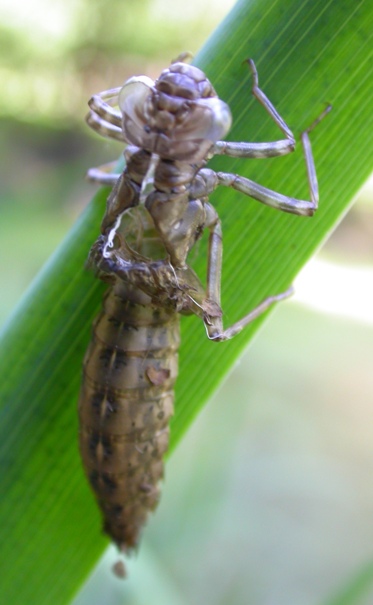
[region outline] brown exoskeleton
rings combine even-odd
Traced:
[[[283,155],[293,151],[295,143],[293,134],[259,86],[254,62],[249,60],[253,81],[252,92],[282,132],[283,138],[272,143],[222,142],[232,123],[228,105],[219,99],[205,74],[198,68],[179,61],[164,70],[156,81],[144,76],[130,78],[123,86],[92,96],[88,124],[102,135],[122,141],[128,145],[125,150],[126,167],[121,175],[109,174],[106,167],[89,170],[89,177],[96,182],[113,186],[101,227],[101,235],[91,250],[90,261],[101,277],[111,283],[104,302],[104,309],[94,324],[93,337],[84,361],[84,375],[79,407],[81,424],[80,439],[82,456],[86,472],[103,514],[105,530],[123,552],[135,547],[149,511],[156,507],[159,494],[157,485],[163,474],[162,457],[168,446],[168,422],[173,410],[173,387],[177,374],[177,354],[179,343],[179,314],[193,313],[203,320],[209,338],[218,341],[232,338],[273,303],[287,297],[291,290],[269,297],[247,315],[228,328],[223,327],[220,300],[222,233],[218,214],[208,200],[209,194],[220,185],[231,187],[269,206],[299,215],[311,216],[318,207],[318,186],[309,137],[309,133],[328,111],[329,106],[312,125],[301,134],[310,191],[310,201],[300,200],[282,195],[239,175],[214,171],[204,166],[216,154],[245,158],[263,158]],[[209,241],[206,289],[187,263],[187,255],[205,229],[209,230]]]

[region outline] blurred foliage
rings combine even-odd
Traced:
[[[0,95],[0,115],[14,116],[23,121],[44,121],[60,128],[66,128],[66,120],[81,122],[81,109],[92,92],[118,84],[118,77],[123,81],[138,70],[143,71],[147,64],[166,64],[183,50],[190,49],[196,51],[213,27],[232,4],[233,0],[214,3],[210,2],[198,3],[194,0],[187,3],[176,1],[171,4],[165,0],[102,0],[30,0],[26,5],[22,2],[9,0],[0,9],[0,47],[8,49],[0,57],[0,73],[2,84]]]

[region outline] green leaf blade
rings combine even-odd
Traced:
[[[223,309],[226,326],[248,312],[266,296],[285,290],[304,263],[321,244],[346,211],[356,193],[372,170],[371,136],[373,116],[369,106],[372,59],[370,26],[373,9],[367,2],[268,2],[239,2],[196,59],[212,81],[219,95],[231,105],[234,119],[230,140],[272,140],[280,135],[250,94],[250,75],[243,61],[250,56],[256,61],[260,85],[295,132],[309,125],[328,101],[334,105],[333,112],[311,135],[320,186],[321,198],[320,210],[312,220],[278,213],[225,188],[211,197],[224,223]],[[90,324],[100,304],[102,285],[83,268],[90,245],[98,235],[106,192],[99,194],[85,216],[42,274],[31,293],[5,329],[0,347],[1,399],[0,454],[2,465],[0,516],[4,530],[0,566],[4,599],[7,603],[67,604],[107,543],[99,532],[99,517],[78,460],[76,407],[82,360],[90,331]],[[195,318],[185,318],[182,325],[181,372],[177,387],[176,413],[172,425],[172,448],[176,444],[260,325],[262,318],[229,343],[208,343],[202,323]],[[225,171],[237,172],[284,193],[307,197],[305,170],[301,150],[293,156],[268,160],[249,161],[218,158],[211,165]],[[203,243],[196,266],[204,274],[207,249]]]

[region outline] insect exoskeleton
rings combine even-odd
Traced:
[[[153,510],[157,504],[159,495],[157,485],[163,474],[162,458],[168,446],[168,424],[173,411],[173,387],[177,374],[179,338],[179,320],[174,311],[156,307],[152,304],[149,296],[139,289],[118,280],[105,297],[103,310],[94,324],[93,337],[84,362],[84,377],[80,400],[81,450],[84,465],[89,479],[104,515],[104,529],[123,551],[136,546],[140,529],[144,525],[148,511]]]
[[[231,126],[231,114],[227,104],[219,99],[205,74],[198,68],[179,61],[172,64],[154,81],[144,75],[131,78],[121,87],[94,95],[89,103],[88,124],[101,135],[121,141],[127,145],[125,151],[126,166],[121,175],[110,174],[111,164],[88,171],[92,181],[113,185],[101,226],[101,234],[91,249],[89,262],[99,277],[110,284],[102,310],[93,327],[93,336],[84,361],[83,378],[79,407],[80,421],[80,445],[84,467],[104,517],[104,529],[123,552],[135,548],[149,512],[156,507],[159,496],[158,482],[163,476],[163,456],[168,447],[169,420],[173,412],[174,384],[177,376],[180,314],[195,314],[203,321],[208,338],[215,341],[229,340],[272,305],[290,295],[293,289],[266,298],[248,314],[228,328],[223,326],[220,298],[222,255],[222,232],[218,214],[207,198],[217,186],[228,186],[262,203],[282,211],[308,216],[314,214],[318,204],[318,187],[309,134],[331,108],[326,108],[301,137],[309,184],[310,200],[299,200],[268,189],[241,175],[214,171],[204,166],[216,154],[246,159],[279,156],[293,151],[296,138],[259,86],[255,64],[251,59],[248,63],[252,76],[252,93],[283,134],[281,140],[259,143],[221,141]],[[206,228],[209,233],[206,286],[188,265],[188,254]]]

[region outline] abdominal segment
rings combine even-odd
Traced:
[[[150,511],[157,506],[159,495],[158,483],[163,476],[163,456],[168,447],[169,433],[169,420],[172,415],[174,395],[173,388],[177,375],[179,339],[179,318],[177,313],[153,305],[145,293],[122,282],[109,290],[104,301],[104,308],[93,325],[93,336],[84,361],[83,380],[79,404],[80,428],[80,447],[84,468],[103,515],[105,531],[123,552],[136,546],[142,528]]]

